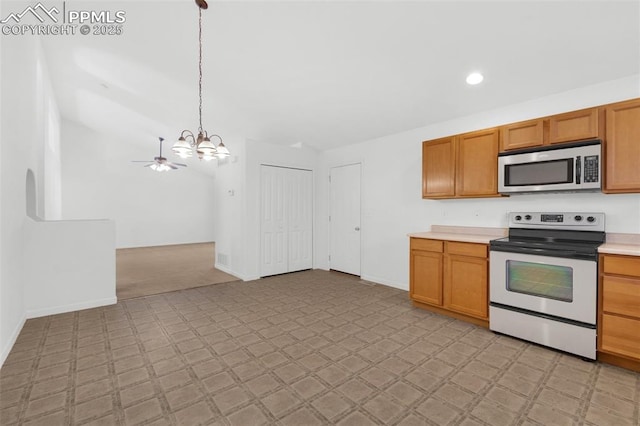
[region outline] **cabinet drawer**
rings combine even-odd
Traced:
[[[640,277],[640,257],[612,256],[605,255],[603,263],[603,272],[606,274],[616,274]]]
[[[443,252],[443,241],[439,240],[434,240],[418,238],[410,238],[410,248],[413,250],[421,250],[437,252]]]
[[[630,319],[613,315],[604,314],[602,321],[602,335],[601,346],[603,351],[611,352],[640,360],[640,320]]]
[[[621,314],[640,318],[640,279],[628,278],[613,276],[603,276],[603,309],[605,312]]]
[[[487,245],[483,244],[473,243],[455,242],[448,241],[446,244],[446,252],[449,254],[478,257],[487,258]]]

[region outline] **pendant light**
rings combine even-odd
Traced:
[[[183,130],[180,135],[177,141],[172,148],[173,152],[182,158],[192,157],[194,148],[199,159],[209,161],[215,158],[224,158],[230,155],[229,151],[224,144],[221,137],[216,134],[208,135],[207,131],[203,130],[202,121],[202,79],[203,75],[202,70],[202,10],[208,8],[208,3],[204,0],[194,0],[198,8],[199,18],[198,22],[199,28],[199,63],[198,61],[199,77],[198,85],[199,93],[199,124],[197,136],[189,130]],[[217,138],[221,142],[216,146],[211,140],[211,138]]]

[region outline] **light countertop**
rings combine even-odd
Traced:
[[[640,256],[640,234],[630,234],[606,233],[606,242],[598,248],[599,253],[611,254],[615,254],[635,256]]]
[[[465,242],[488,244],[492,240],[506,236],[509,231],[505,228],[490,228],[476,227],[454,226],[448,226],[432,225],[430,231],[413,233],[407,235],[412,238],[418,238],[442,240]]]
[[[412,238],[419,238],[441,240],[465,242],[488,244],[491,240],[507,236],[508,232],[508,228],[494,228],[432,225],[431,231],[411,233],[407,235]],[[606,233],[606,242],[598,248],[599,253],[636,256],[640,256],[640,234]]]

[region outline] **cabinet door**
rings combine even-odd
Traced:
[[[549,141],[551,144],[595,138],[599,138],[599,121],[598,108],[591,108],[589,109],[575,111],[563,114],[560,114],[549,117]]]
[[[544,119],[537,119],[524,122],[517,123],[501,127],[500,141],[501,151],[531,147],[542,146],[544,142]]]
[[[488,319],[488,263],[486,258],[473,257],[454,255],[445,255],[444,303],[445,308],[482,319]]]
[[[438,306],[442,306],[442,283],[443,257],[442,253],[433,252],[418,250],[411,250],[410,263],[410,296],[413,300]]]
[[[450,137],[429,141],[423,142],[422,185],[422,194],[423,198],[450,198],[455,196],[455,150],[454,137]]]
[[[640,168],[639,164],[640,154],[640,99],[624,102],[609,105],[605,110],[606,120],[605,169],[605,181],[604,192],[610,192],[623,193],[640,192]]]
[[[457,159],[456,196],[470,197],[497,196],[497,164],[499,133],[498,129],[490,129],[481,131],[464,134],[457,137],[458,152]]]
[[[613,315],[603,314],[602,319],[602,329],[601,346],[602,350],[636,359],[640,359],[640,320]]]

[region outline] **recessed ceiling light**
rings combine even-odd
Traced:
[[[484,78],[482,74],[475,72],[470,74],[466,77],[466,82],[470,85],[474,85],[478,84],[482,82]]]

